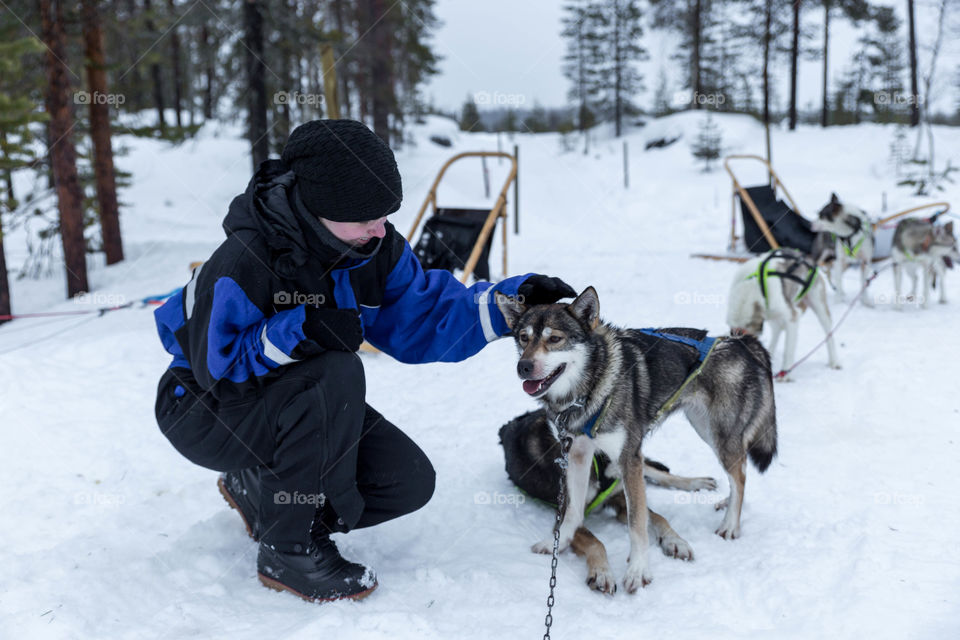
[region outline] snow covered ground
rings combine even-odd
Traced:
[[[508,419],[533,407],[516,378],[514,346],[503,339],[466,363],[405,366],[383,355],[364,355],[370,402],[419,442],[438,469],[434,499],[417,514],[338,538],[343,552],[376,568],[382,586],[365,602],[317,606],[262,588],[255,576],[256,547],[215,489],[215,474],[183,460],[160,434],[153,419],[155,384],[169,362],[157,339],[150,307],[106,314],[17,321],[0,326],[0,452],[5,478],[0,496],[0,637],[61,638],[439,638],[540,637],[550,561],[528,549],[551,530],[552,512],[519,496],[506,477],[496,431]],[[960,565],[955,546],[960,526],[957,369],[960,278],[951,272],[946,283],[952,303],[898,312],[882,302],[874,309],[856,308],[838,333],[842,371],[829,370],[822,350],[794,372],[795,382],[777,385],[780,454],[766,475],[749,470],[741,539],[728,543],[712,533],[721,518],[712,506],[727,490],[721,467],[683,419],[673,417],[652,437],[646,451],[681,474],[716,476],[722,485],[718,493],[684,494],[651,488],[650,501],[694,547],[697,560],[687,564],[650,551],[654,582],[639,594],[605,598],[586,588],[584,563],[567,551],[560,559],[553,637],[819,637],[948,638],[960,633]],[[521,234],[510,236],[510,273],[544,272],[599,291],[604,318],[629,326],[684,325],[725,332],[725,297],[735,265],[691,259],[690,252],[723,252],[729,235],[730,181],[722,170],[701,174],[688,149],[701,117],[680,113],[629,133],[631,188],[622,189],[621,141],[601,136],[590,155],[563,152],[557,135],[517,136],[521,160]],[[133,173],[133,186],[123,195],[126,262],[91,270],[92,292],[83,303],[63,301],[63,278],[12,282],[15,313],[103,306],[170,291],[186,282],[189,262],[204,259],[222,238],[220,222],[230,198],[245,187],[251,168],[238,127],[222,126],[178,148],[136,139],[120,165]],[[898,189],[889,158],[892,127],[866,126],[773,132],[775,165],[805,214],[812,216],[833,192],[879,217],[883,190],[893,212],[919,202]],[[441,163],[457,150],[496,149],[495,135],[454,133],[446,122],[433,119],[399,155],[406,198],[393,222],[406,231]],[[441,190],[441,204],[460,205],[484,201],[478,161],[451,173]],[[762,130],[747,116],[719,117],[726,152],[762,153]],[[628,550],[627,532],[606,512],[587,521],[607,546],[615,572],[622,576]],[[960,130],[938,129],[938,148],[960,165]],[[668,149],[642,152],[644,140],[671,129],[686,136]],[[803,354],[823,337],[812,315],[802,321],[798,354]],[[12,267],[23,260],[23,236],[15,231],[4,240]],[[889,269],[871,287],[876,296],[893,292]],[[436,131],[455,137],[453,150],[426,141]],[[507,166],[490,161],[494,194]],[[942,198],[960,204],[960,188],[951,185]],[[744,183],[762,182],[762,173],[746,171]],[[846,289],[855,292],[859,276],[850,270]],[[490,262],[499,271],[499,249]]]

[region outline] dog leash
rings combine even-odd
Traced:
[[[564,487],[565,473],[568,463],[569,450],[572,442],[572,438],[564,438],[561,442],[561,469],[565,472],[560,475],[560,485],[556,521],[554,529],[554,538],[551,563],[551,576],[549,582],[549,594],[547,600],[547,611],[544,622],[545,626],[545,633],[542,640],[551,640],[550,632],[553,622],[552,609],[555,603],[554,593],[555,589],[559,554],[559,543],[560,529],[564,507],[565,492]]]
[[[810,357],[832,337],[834,333],[840,325],[846,318],[872,282],[876,279],[881,272],[892,265],[892,262],[876,270],[875,269],[862,288],[849,305],[840,319],[826,334],[823,340],[819,343],[809,352],[797,361],[788,369],[780,371],[773,377],[779,379],[784,378],[798,366]]]

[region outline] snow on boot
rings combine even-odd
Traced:
[[[255,467],[236,471],[226,472],[220,475],[217,482],[221,494],[227,503],[240,514],[248,533],[253,540],[258,541],[260,534],[260,526],[258,515],[260,492],[259,468]]]
[[[359,600],[370,594],[378,585],[374,572],[365,566],[348,561],[341,556],[334,542],[327,536],[317,536],[304,552],[279,552],[261,541],[257,562],[259,579],[265,586],[280,591],[289,591],[310,602],[324,602],[345,599]]]

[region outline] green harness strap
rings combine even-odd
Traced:
[[[845,243],[841,243],[843,247],[845,252],[849,257],[854,258],[856,257],[866,238],[866,234],[864,234],[856,244],[851,248]]]
[[[747,276],[747,280],[757,278],[759,283],[766,307],[770,307],[767,292],[767,281],[770,276],[781,277],[785,277],[783,273],[774,271],[768,260],[763,260],[755,271]],[[814,267],[809,278],[805,281],[795,276],[791,278],[801,283],[801,289],[793,301],[798,303],[809,291],[812,287],[819,272],[819,268]]]
[[[720,342],[726,339],[722,336],[716,339],[703,359],[695,370],[691,372],[683,383],[670,397],[659,410],[654,419],[653,423],[656,424],[662,419],[664,415],[670,412],[684,390],[692,381],[698,377],[713,351]]]

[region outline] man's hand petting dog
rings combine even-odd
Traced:
[[[538,274],[531,276],[518,287],[518,296],[521,300],[521,303],[529,306],[555,303],[564,298],[575,298],[577,294],[569,285],[559,278]]]

